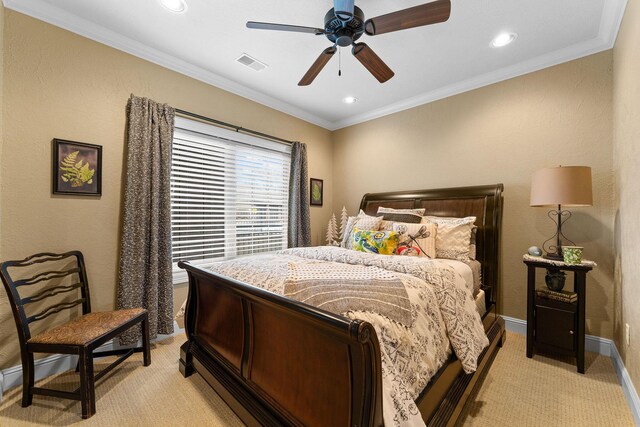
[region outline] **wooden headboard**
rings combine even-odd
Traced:
[[[502,214],[502,200],[503,184],[492,185],[452,188],[365,194],[359,208],[369,215],[376,215],[378,207],[403,208],[425,208],[425,215],[458,217],[475,216],[477,229],[477,250],[476,259],[482,264],[482,285],[486,295],[487,309],[492,304],[496,304],[498,295],[500,234]]]

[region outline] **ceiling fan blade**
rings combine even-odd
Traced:
[[[246,27],[252,29],[273,30],[306,33],[308,33],[317,35],[321,35],[325,33],[324,29],[309,27],[292,25],[271,23],[248,21]]]
[[[323,51],[297,85],[302,86],[306,86],[310,85],[336,52],[337,50],[336,46],[331,46]]]
[[[355,43],[353,48],[352,53],[364,66],[380,83],[384,83],[393,77],[395,74],[367,44],[363,43]]]
[[[369,19],[365,23],[365,33],[371,36],[402,30],[433,24],[444,22],[448,20],[450,16],[451,6],[450,0],[439,0]]]
[[[342,21],[347,22],[353,18],[354,14],[354,0],[334,0],[334,13],[336,17]]]

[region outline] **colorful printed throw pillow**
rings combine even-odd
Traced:
[[[395,254],[399,255],[412,256],[419,256],[432,258],[436,258],[436,243],[437,229],[438,225],[434,223],[421,224],[403,223],[395,222],[392,226],[392,230],[399,234],[398,247]]]
[[[416,209],[396,209],[383,207],[379,207],[377,212],[377,216],[382,218],[386,221],[400,222],[409,223],[420,223],[424,214],[425,210],[424,208]]]
[[[393,231],[384,231],[362,230],[354,228],[353,249],[357,251],[387,255],[393,255],[398,246],[398,234]]]
[[[357,217],[349,217],[347,221],[341,246],[348,249],[353,249],[353,241],[354,230],[356,226],[362,230],[371,230],[378,231],[383,218],[366,215],[361,209]]]
[[[437,258],[452,259],[462,261],[470,261],[470,248],[472,233],[476,217],[455,218],[449,217],[425,216],[422,221],[425,223],[434,223],[438,225],[436,240],[436,254]]]

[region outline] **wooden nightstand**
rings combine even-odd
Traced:
[[[578,373],[584,373],[585,319],[586,285],[586,274],[596,266],[594,262],[584,260],[582,264],[570,265],[563,262],[525,255],[523,262],[528,266],[527,291],[527,357],[532,359],[534,351],[538,351],[574,356],[576,360]],[[552,300],[539,297],[535,293],[536,273],[537,268],[545,269],[555,269],[574,272],[573,291],[577,293],[577,301],[571,303]]]

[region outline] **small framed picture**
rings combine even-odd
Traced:
[[[102,147],[98,145],[89,144],[58,139],[53,139],[53,159],[52,166],[53,194],[92,196],[100,196],[102,189],[101,183],[102,173]]]
[[[323,206],[323,180],[319,179],[311,178],[310,181],[310,205],[315,206]]]

